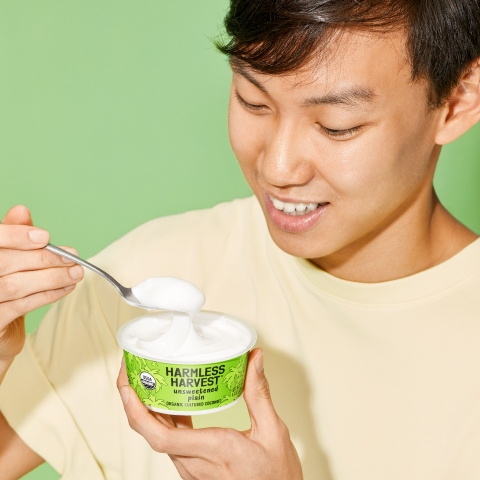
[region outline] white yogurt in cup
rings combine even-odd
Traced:
[[[179,415],[190,415],[210,413],[228,408],[238,402],[242,395],[249,352],[256,342],[256,332],[250,324],[229,314],[209,311],[199,311],[205,300],[203,293],[195,285],[174,277],[158,277],[148,279],[131,290],[141,303],[172,311],[148,314],[135,319],[122,326],[117,333],[117,340],[124,351],[129,382],[147,408],[158,412]]]

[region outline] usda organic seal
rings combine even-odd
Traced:
[[[155,378],[150,374],[146,372],[141,372],[140,375],[140,381],[144,388],[148,390],[152,390],[155,388],[156,384]]]

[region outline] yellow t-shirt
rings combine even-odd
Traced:
[[[249,321],[258,331],[258,345],[265,350],[265,372],[270,382],[275,408],[288,426],[300,456],[307,480],[478,480],[480,476],[480,240],[441,265],[407,278],[378,284],[362,284],[336,279],[307,261],[291,257],[275,246],[268,233],[262,213],[254,197],[219,205],[213,208],[154,220],[134,230],[91,259],[125,285],[136,285],[149,276],[178,276],[197,284],[206,293],[206,309],[228,312]],[[0,409],[25,442],[62,473],[65,480],[149,480],[180,479],[168,456],[153,452],[144,439],[129,428],[115,384],[122,353],[114,338],[117,330],[125,322],[145,312],[125,304],[109,283],[89,271],[74,293],[52,308],[14,363],[0,389]],[[222,412],[194,418],[195,426],[229,426],[246,430],[249,425],[245,405],[241,403]]]

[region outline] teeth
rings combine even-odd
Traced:
[[[293,216],[297,216],[307,214],[312,212],[318,208],[319,204],[317,203],[297,203],[283,202],[270,195],[269,196],[273,204],[276,209]]]
[[[276,209],[281,210],[283,210],[284,206],[284,202],[281,201],[276,199],[272,199],[274,205]]]
[[[299,203],[297,204],[296,205],[296,211],[299,212],[304,212],[306,210],[307,206],[307,205],[303,203]]]

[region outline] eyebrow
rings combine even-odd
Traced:
[[[375,92],[368,88],[360,86],[355,86],[336,92],[330,92],[324,95],[312,97],[307,99],[302,102],[302,106],[307,107],[322,105],[335,105],[349,107],[356,107],[366,103],[373,103],[376,96]],[[244,68],[240,67],[236,67],[234,70],[255,86],[266,95],[270,97],[269,93],[263,85],[257,80]]]
[[[370,89],[360,86],[353,86],[337,92],[330,92],[324,95],[312,97],[305,100],[301,103],[305,107],[309,107],[319,105],[336,105],[348,107],[356,107],[366,103],[373,103],[377,95]]]
[[[270,96],[268,92],[263,85],[254,78],[245,68],[239,67],[235,67],[235,69],[232,65],[232,69],[234,69],[234,71],[242,76],[247,80],[254,85],[267,96],[270,98]]]

